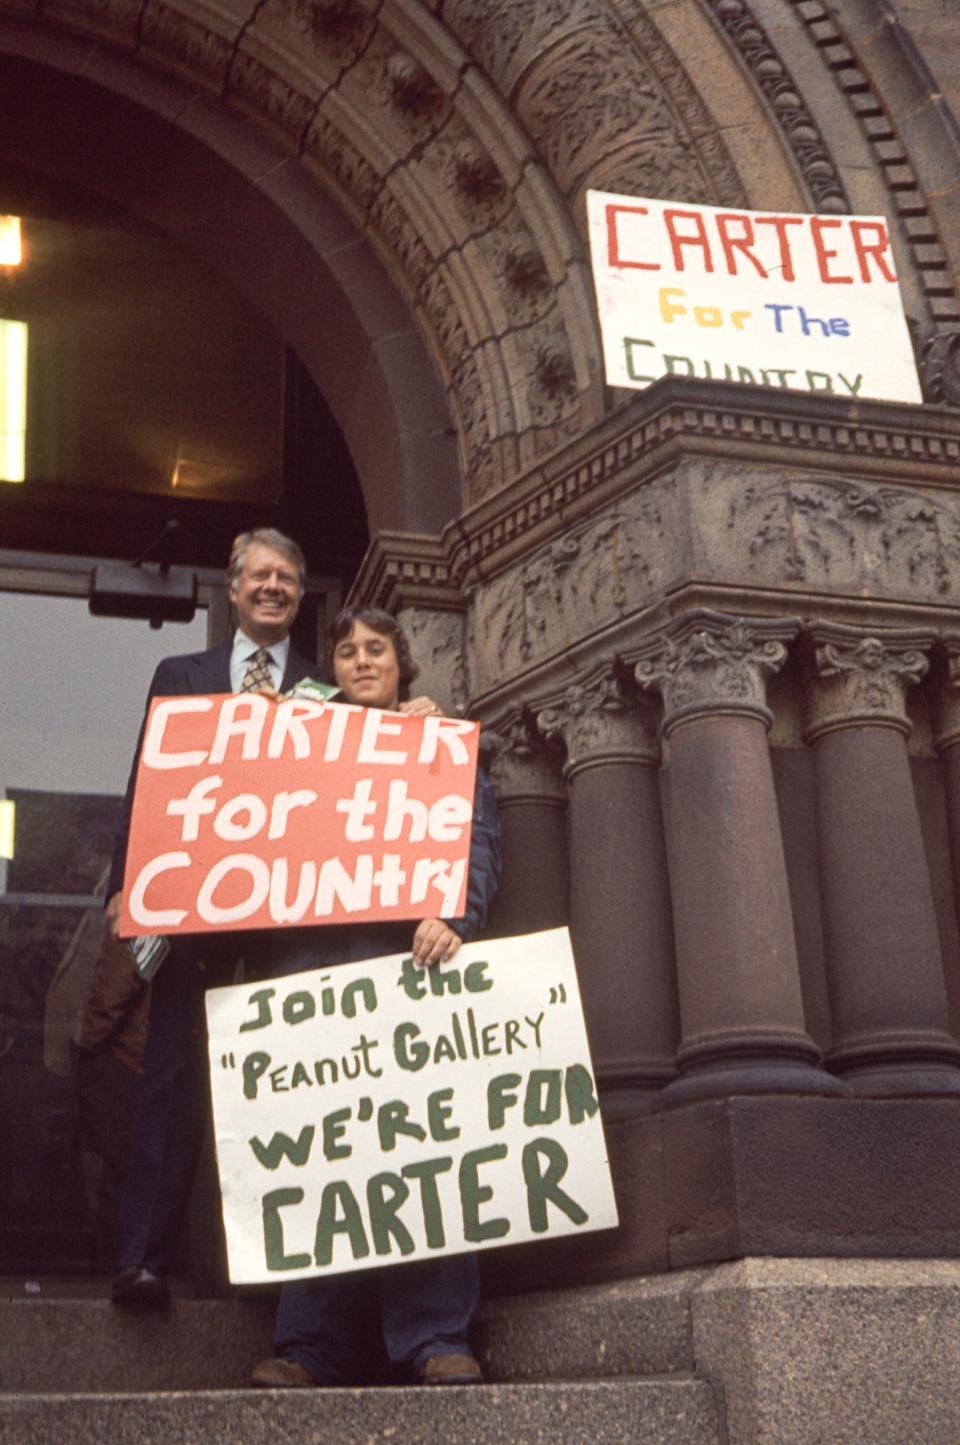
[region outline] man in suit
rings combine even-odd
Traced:
[[[138,1109],[117,1228],[117,1260],[120,1270],[113,1283],[113,1300],[119,1303],[161,1303],[169,1294],[166,1278],[184,1217],[209,1112],[204,995],[207,988],[231,982],[241,956],[250,976],[265,977],[309,967],[311,928],[240,933],[183,935],[173,938],[171,952],[154,979],[150,1023]],[[307,675],[318,676],[317,667],[292,649],[289,635],[304,593],[305,559],[298,545],[275,529],[263,528],[241,534],[234,542],[227,572],[227,591],[238,621],[233,641],[208,651],[164,659],[157,668],[147,697],[164,696],[234,692],[270,688],[284,692]],[[115,930],[119,914],[134,788],[143,732],[142,727],[116,837],[106,911]]]

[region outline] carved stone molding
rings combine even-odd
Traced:
[[[960,327],[950,327],[939,332],[925,342],[921,353],[920,366],[924,395],[929,402],[941,403],[954,407],[960,407]]]
[[[877,636],[856,628],[835,624],[817,624],[810,629],[810,684],[807,690],[805,738],[809,743],[836,729],[863,726],[890,727],[908,736],[912,725],[906,713],[906,690],[923,678],[929,666],[926,654],[935,639],[929,634],[899,632]]]
[[[561,740],[567,750],[563,777],[567,783],[587,768],[626,763],[657,767],[659,759],[655,727],[646,708],[626,696],[611,664],[602,674],[582,683],[571,684],[557,701],[536,711],[536,726],[548,741]]]
[[[782,535],[787,578],[808,566],[815,579],[817,546],[812,540],[803,554],[790,540],[795,523],[802,539],[819,527],[863,525],[878,508],[880,525],[892,525],[900,545],[916,534],[905,555],[922,548],[922,569],[935,572],[934,589],[942,592],[943,568],[955,528],[960,528],[960,507],[952,490],[960,463],[960,417],[951,409],[819,397],[814,415],[808,398],[796,393],[667,377],[548,460],[532,467],[506,490],[471,509],[447,533],[450,579],[460,589],[490,577],[561,532],[568,535],[575,520],[664,473],[664,459],[685,451],[709,458],[736,458],[738,475],[755,459],[769,480],[731,489],[729,539],[736,547],[742,527],[755,528],[758,557]],[[643,563],[655,574],[660,570],[655,546]],[[882,494],[863,483],[874,478],[885,483]],[[877,561],[885,568],[895,565],[882,548]],[[920,495],[911,486],[938,489]]]
[[[732,42],[766,99],[769,110],[795,158],[818,211],[834,214],[849,212],[851,208],[836,166],[831,158],[827,144],[789,71],[746,0],[705,0],[716,20]]]
[[[920,289],[931,320],[947,322],[959,320],[957,296],[948,256],[906,145],[896,128],[899,120],[906,126],[922,111],[928,123],[939,125],[943,146],[926,145],[932,171],[955,171],[960,150],[956,123],[946,99],[930,74],[917,74],[917,51],[891,5],[878,9],[875,28],[867,40],[863,60],[844,26],[844,8],[827,0],[787,0],[809,33],[814,47],[835,86],[843,94],[887,184],[890,212],[896,215],[903,240],[911,254]],[[894,107],[885,98],[877,50],[883,46],[891,47],[890,68],[913,84],[913,96]],[[714,6],[724,0],[706,0]]]
[[[635,678],[642,688],[661,692],[665,705],[664,730],[666,737],[682,724],[707,717],[736,715],[757,719],[769,728],[773,716],[766,703],[766,679],[781,667],[787,656],[786,644],[798,634],[801,622],[794,619],[770,620],[737,618],[703,609],[688,614],[674,630],[657,638],[641,651],[635,666]]]
[[[564,806],[566,799],[560,768],[527,714],[520,712],[501,722],[497,729],[503,745],[491,767],[490,773],[501,805],[521,803],[543,803]]]
[[[377,606],[392,612],[407,606],[426,606],[433,609],[463,610],[466,603],[462,593],[451,584],[446,550],[440,538],[424,534],[393,532],[383,529],[374,536],[347,599],[352,604]]]

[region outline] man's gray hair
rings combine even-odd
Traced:
[[[241,573],[247,553],[252,546],[259,545],[267,546],[281,553],[297,568],[300,578],[301,592],[304,588],[306,577],[306,563],[303,551],[296,542],[275,528],[261,527],[239,534],[233,542],[226,574],[227,588],[231,589]]]

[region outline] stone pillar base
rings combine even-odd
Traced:
[[[605,1129],[620,1218],[618,1229],[484,1252],[480,1260],[488,1293],[502,1293],[621,1279],[664,1270],[715,1264],[750,1256],[960,1258],[960,1101],[949,1099],[876,1099],[767,1096],[700,1101],[631,1120],[606,1121]]]
[[[711,1382],[722,1401],[730,1445],[808,1445],[826,1440],[841,1445],[912,1445],[960,1440],[960,1261],[796,1259],[749,1258],[711,1271],[694,1281],[689,1300],[695,1370]]]

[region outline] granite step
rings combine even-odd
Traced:
[[[432,1445],[584,1445],[585,1441],[630,1445],[720,1445],[715,1399],[707,1382],[683,1377],[415,1389],[272,1391],[241,1390],[118,1394],[0,1394],[0,1437],[6,1445],[104,1445],[277,1445],[364,1445],[401,1441]]]
[[[108,1298],[108,1282],[7,1281],[0,1293],[0,1391],[37,1395],[53,1392],[150,1393],[159,1391],[242,1390],[256,1361],[270,1355],[275,1304],[273,1297],[202,1299],[177,1296],[160,1311],[113,1307]],[[475,1331],[475,1346],[489,1380],[500,1383],[593,1380],[692,1373],[688,1300],[667,1277],[492,1299],[483,1303]]]

